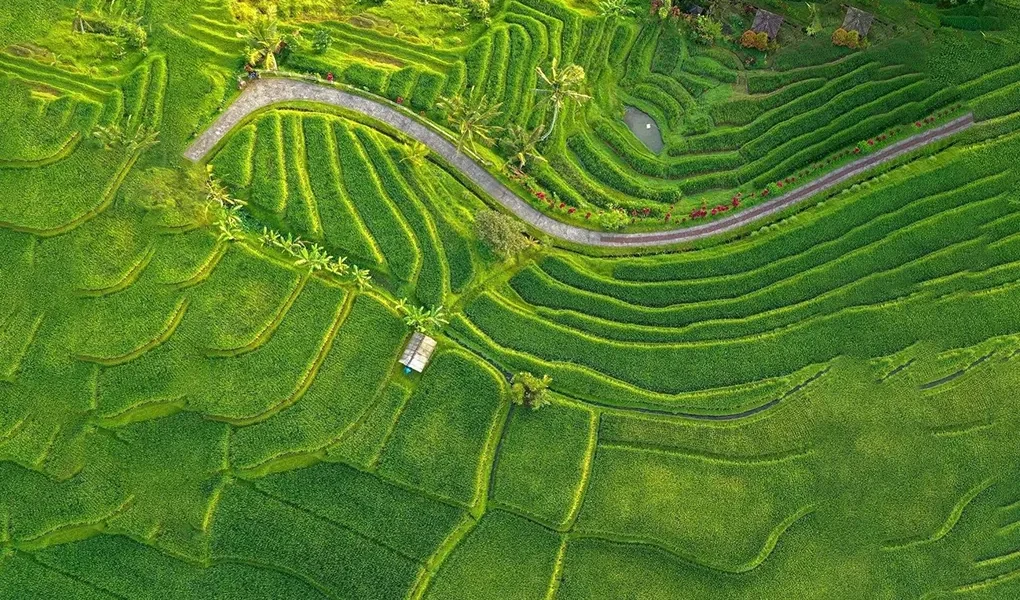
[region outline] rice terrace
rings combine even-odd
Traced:
[[[0,599],[546,600],[627,599],[1020,599],[1020,129],[1020,1],[1016,0],[133,0],[5,0],[0,12]]]

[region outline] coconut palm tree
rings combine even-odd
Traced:
[[[424,163],[429,155],[430,149],[427,145],[419,141],[414,141],[413,143],[405,145],[406,153],[400,162],[408,162],[416,167],[421,167]]]
[[[516,161],[519,168],[523,169],[529,159],[546,160],[537,150],[537,145],[542,137],[542,128],[538,127],[530,131],[519,125],[515,124],[508,128],[502,141],[510,156],[512,161]]]
[[[277,69],[276,54],[282,50],[285,40],[278,30],[278,20],[272,15],[258,15],[249,25],[245,33],[237,33],[238,37],[244,40],[248,46],[246,53],[246,58],[249,64],[254,65],[261,63],[266,70],[272,71]]]
[[[437,105],[447,112],[447,120],[454,125],[457,132],[457,149],[462,150],[466,144],[473,151],[477,139],[487,143],[492,143],[492,135],[499,129],[489,124],[499,113],[501,103],[491,104],[485,94],[476,100],[472,100],[470,91],[467,98],[459,94],[448,98],[442,98]]]
[[[548,74],[540,67],[536,67],[537,73],[544,86],[535,90],[536,93],[547,94],[538,105],[553,105],[553,117],[548,129],[539,141],[543,141],[549,137],[555,126],[559,111],[569,102],[581,104],[592,98],[580,91],[585,79],[585,73],[583,67],[575,64],[568,65],[562,69],[558,69],[558,59],[554,57]]]

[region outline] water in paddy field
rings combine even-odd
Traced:
[[[662,149],[664,145],[660,131],[656,123],[651,116],[636,108],[631,106],[625,106],[624,120],[631,132],[649,148],[654,153],[659,153]]]

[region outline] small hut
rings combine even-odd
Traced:
[[[866,37],[874,20],[874,15],[870,13],[863,11],[853,7],[848,7],[844,22],[841,28],[847,31],[856,31],[861,39]]]
[[[759,9],[756,13],[751,29],[757,33],[765,32],[771,40],[776,38],[784,21],[784,17],[763,9]]]
[[[415,332],[412,336],[399,359],[399,363],[403,365],[406,373],[413,371],[420,373],[424,370],[436,348],[437,344],[436,340],[420,332]]]
[[[688,6],[684,12],[689,15],[693,17],[697,17],[703,15],[705,12],[704,8],[697,4],[693,4]]]

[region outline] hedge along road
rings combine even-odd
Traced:
[[[288,78],[267,78],[251,82],[244,91],[186,151],[184,157],[196,162],[202,160],[226,134],[250,114],[273,104],[294,101],[305,101],[329,104],[360,113],[383,122],[424,143],[510,211],[535,228],[555,238],[578,244],[607,247],[637,247],[660,246],[693,241],[737,229],[758,220],[764,219],[816,194],[830,189],[879,165],[966,129],[974,124],[974,115],[968,114],[943,125],[900,141],[831,172],[791,192],[726,217],[704,224],[671,231],[635,233],[603,233],[564,223],[540,212],[509,189],[441,134],[421,122],[382,102],[344,91],[335,87]]]

